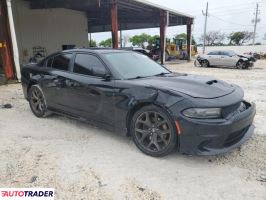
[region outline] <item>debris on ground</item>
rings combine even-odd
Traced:
[[[30,179],[29,183],[35,183],[33,182],[37,181],[38,176],[32,176],[31,181]]]
[[[9,104],[5,104],[1,105],[1,108],[6,109],[11,109],[13,106],[12,105],[8,103]]]
[[[127,180],[126,184],[122,185],[121,188],[127,200],[128,199],[145,200],[161,200],[163,199],[161,195],[157,192],[150,189],[146,187],[140,186],[140,184],[135,180]]]
[[[262,182],[266,182],[266,175],[261,175],[257,180]]]

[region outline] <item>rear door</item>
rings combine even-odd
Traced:
[[[67,105],[69,100],[67,97],[67,90],[66,83],[68,79],[70,72],[70,66],[72,61],[73,55],[72,53],[62,53],[53,56],[48,59],[46,63],[46,66],[48,73],[42,77],[42,86],[47,102],[48,106],[52,108],[53,109],[63,111],[69,113],[69,111]]]
[[[96,54],[80,53],[76,53],[71,69],[71,73],[68,77],[66,84],[67,90],[68,91],[66,95],[69,100],[67,105],[73,114],[79,116],[99,122],[103,123],[110,126],[113,126],[114,118],[113,92],[114,88],[114,80],[110,79],[108,81],[105,77],[106,74],[110,74],[106,66],[100,58]]]
[[[208,53],[207,57],[210,64],[210,65],[215,66],[219,65],[220,61],[220,56],[218,51],[215,51]]]

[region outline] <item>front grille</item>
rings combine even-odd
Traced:
[[[239,142],[244,136],[249,127],[249,126],[239,131],[231,133],[227,138],[224,144],[224,147],[228,147],[233,145]]]

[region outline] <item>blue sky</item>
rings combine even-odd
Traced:
[[[256,41],[266,43],[266,40],[263,40],[264,34],[266,34],[266,0],[233,0],[209,0],[209,15],[208,22],[207,31],[212,31],[219,30],[223,32],[228,33],[235,31],[253,31],[254,27],[252,23],[252,19],[254,18],[256,3],[259,3],[259,8],[260,12],[259,17],[261,21],[258,23],[257,32],[257,36]],[[165,6],[166,5],[170,5],[172,9],[189,14],[195,16],[195,21],[193,30],[193,34],[197,41],[203,32],[204,22],[204,17],[202,14],[202,10],[205,10],[207,0],[187,0],[183,1],[179,0],[147,0],[156,4]],[[123,31],[123,34],[130,36],[144,32],[152,35],[159,34],[159,28],[155,29],[141,29],[137,30]],[[171,27],[167,29],[167,37],[172,37],[176,34],[181,33],[186,31],[185,26],[180,26],[178,27]],[[92,38],[98,42],[104,39],[111,38],[111,32],[106,32],[104,33],[98,33],[92,34]]]

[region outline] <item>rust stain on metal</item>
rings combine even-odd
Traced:
[[[113,0],[111,6],[111,20],[112,34],[112,38],[113,48],[117,49],[118,47],[118,22],[117,5],[117,1],[115,0]]]
[[[14,68],[11,50],[11,47],[10,32],[8,24],[8,19],[6,2],[4,1],[0,1],[0,44],[1,42],[0,54],[2,62],[4,73],[6,77],[7,80],[10,80],[14,78]]]

